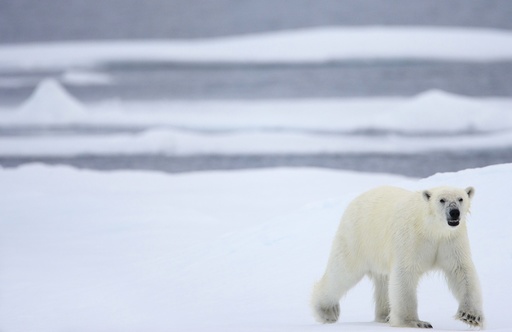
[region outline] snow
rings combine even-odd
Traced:
[[[416,190],[440,185],[475,186],[476,192],[469,223],[469,233],[474,259],[482,283],[485,311],[489,330],[506,331],[512,329],[506,304],[512,295],[509,283],[512,276],[512,228],[506,219],[512,170],[511,164],[437,175],[421,180],[385,175],[310,169],[280,169],[252,171],[190,173],[182,175],[135,171],[98,172],[34,164],[14,169],[0,169],[0,182],[3,190],[0,195],[0,291],[2,298],[0,329],[6,331],[310,331],[338,330],[381,331],[390,328],[373,322],[372,288],[366,279],[343,299],[341,321],[331,327],[314,323],[308,307],[308,298],[313,283],[323,272],[332,238],[344,208],[354,196],[374,186],[388,184]],[[424,278],[419,289],[420,317],[431,322],[436,329],[467,330],[465,325],[452,319],[457,307],[441,276],[433,274]]]
[[[72,85],[80,86],[84,85],[86,86],[97,85],[108,85],[114,83],[114,79],[107,74],[95,71],[75,70],[69,70],[62,74],[61,79],[65,84]]]
[[[375,59],[388,60],[423,59],[453,61],[486,61],[504,60],[512,58],[512,33],[508,31],[491,29],[435,27],[326,27],[241,36],[194,40],[117,41],[99,42],[67,42],[47,44],[6,45],[0,46],[0,67],[33,69],[44,68],[89,67],[113,62],[152,61],[193,62],[246,62],[261,63],[284,62],[320,62],[346,60],[371,60]]]
[[[364,131],[393,131],[405,133],[455,133],[463,131],[503,131],[512,129],[512,116],[509,111],[512,106],[512,98],[476,98],[453,94],[438,90],[430,90],[412,97],[388,97],[333,99],[223,100],[173,101],[134,101],[126,102],[115,100],[85,105],[72,96],[59,82],[53,79],[46,79],[40,83],[33,94],[21,109],[4,108],[0,110],[0,126],[77,125],[83,126],[126,127],[162,127],[213,132],[246,131],[325,131],[334,133]],[[27,103],[31,104],[32,111],[25,115],[23,111]],[[53,111],[62,114],[62,118],[57,119],[51,115]],[[76,109],[87,109],[86,115],[76,111]]]
[[[74,120],[83,118],[86,115],[85,110],[81,103],[77,100],[62,87],[59,82],[51,78],[47,78],[40,82],[33,93],[19,108],[16,115],[22,118],[31,119],[31,121],[57,123],[67,123],[72,119]]]
[[[46,79],[39,84],[32,96],[17,109],[4,109],[0,114],[0,126],[12,128],[76,126],[82,128],[116,128],[121,130],[105,134],[76,133],[65,137],[60,132],[37,136],[7,136],[2,138],[0,156],[56,156],[122,154],[194,155],[205,154],[346,153],[370,152],[387,153],[413,153],[431,151],[454,151],[493,148],[507,148],[512,146],[512,100],[504,98],[471,98],[435,90],[425,92],[411,98],[386,98],[311,100],[209,101],[186,101],[108,102],[86,105],[76,99],[55,79]]]
[[[186,156],[204,154],[235,155],[328,153],[390,153],[413,154],[432,151],[449,151],[454,152],[491,149],[508,148],[512,146],[512,132],[491,134],[451,136],[424,136],[416,137],[392,135],[376,136],[318,135],[287,133],[250,133],[210,134],[186,133],[178,131],[156,129],[137,134],[85,135],[75,135],[63,138],[62,135],[50,136],[18,136],[1,138],[0,155],[7,156],[52,156],[59,157],[83,155],[102,155],[119,154],[123,155],[146,154],[156,154],[172,156]]]

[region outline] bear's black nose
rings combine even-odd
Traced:
[[[449,214],[452,219],[458,219],[460,215],[460,211],[457,209],[452,209],[454,210],[450,210]]]

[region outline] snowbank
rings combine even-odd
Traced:
[[[82,128],[118,128],[109,134],[76,134],[63,137],[62,133],[49,131],[43,136],[2,136],[0,155],[19,156],[29,155],[60,156],[87,154],[154,154],[177,155],[216,154],[335,153],[375,152],[386,153],[414,153],[426,151],[452,151],[493,148],[506,148],[512,146],[512,99],[478,99],[454,95],[439,91],[429,91],[412,98],[399,98],[279,101],[230,101],[106,103],[84,106],[54,80],[46,80],[39,85],[35,92],[19,109],[0,112],[0,126],[11,127],[76,125]]]
[[[3,137],[0,147],[0,156],[50,156],[59,157],[83,155],[115,155],[156,154],[172,156],[185,156],[207,154],[230,155],[279,154],[350,153],[389,153],[414,154],[431,151],[448,151],[455,152],[507,148],[512,147],[512,132],[487,134],[478,134],[454,136],[416,136],[382,135],[359,136],[349,135],[316,135],[296,133],[245,133],[213,134],[192,133],[170,130],[161,130],[155,129],[136,134],[123,134],[56,136],[23,136]]]
[[[393,131],[403,133],[449,133],[502,131],[512,129],[512,99],[504,98],[477,98],[457,95],[437,90],[431,90],[409,98],[318,99],[294,100],[174,101],[133,101],[126,103],[119,101],[110,101],[98,104],[83,105],[72,96],[55,80],[47,80],[42,82],[22,108],[29,104],[31,111],[25,114],[19,110],[5,109],[0,112],[0,126],[71,125],[117,127],[164,127],[176,129],[209,132],[261,131],[279,132],[316,131],[331,133],[346,133],[362,131]],[[50,115],[56,112],[62,115],[61,119]],[[86,114],[73,110],[87,108]],[[34,118],[33,113],[42,115]],[[71,115],[80,113],[76,118]]]
[[[326,262],[331,241],[344,208],[354,196],[371,187],[388,184],[417,189],[440,185],[475,186],[476,190],[469,227],[474,259],[482,282],[488,329],[499,331],[512,330],[507,304],[512,295],[509,283],[512,276],[512,228],[507,219],[512,165],[503,165],[433,176],[419,181],[400,177],[309,169],[220,172],[174,175],[145,172],[109,172],[81,171],[66,167],[31,166],[0,171],[2,190],[0,197],[0,292],[2,296],[0,327],[3,331],[128,331],[310,331],[314,329],[341,329],[372,331],[385,329],[386,325],[373,323],[372,288],[365,280],[342,301],[341,321],[333,326],[320,326],[314,322],[308,307],[308,299],[312,284],[321,274]],[[443,278],[434,274],[425,278],[420,285],[419,300],[420,316],[430,321],[436,329],[467,330],[466,326],[452,319],[457,306],[446,287]]]
[[[91,66],[118,61],[122,62],[139,61],[206,62],[250,62],[261,63],[284,62],[320,62],[346,60],[395,59],[424,59],[456,61],[489,61],[512,59],[512,32],[488,29],[421,27],[330,27],[278,32],[254,35],[218,38],[203,40],[183,40],[140,42],[109,41],[105,42],[72,42],[48,44],[11,45],[0,47],[0,61],[2,67],[35,69],[36,68],[59,68]]]
[[[56,79],[47,78],[40,82],[33,93],[19,108],[16,113],[13,114],[13,118],[23,121],[23,119],[27,120],[33,123],[46,124],[59,124],[68,123],[74,121],[79,121],[84,118],[86,114],[84,106],[75,98],[64,89]]]
[[[108,85],[114,83],[114,79],[110,76],[104,73],[91,71],[77,70],[71,70],[67,71],[61,75],[61,80],[67,84],[80,86],[85,85],[89,86],[92,85]]]

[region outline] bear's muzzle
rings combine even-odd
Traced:
[[[454,227],[459,225],[460,221],[460,210],[458,209],[451,209],[448,214],[448,216],[447,221],[449,226]]]

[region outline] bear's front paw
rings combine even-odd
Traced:
[[[483,327],[484,321],[484,319],[483,314],[477,311],[471,310],[459,310],[456,316],[456,319],[460,320],[469,325],[473,327]]]
[[[404,327],[425,328],[433,328],[432,325],[428,322],[417,320],[399,320],[397,321],[396,319],[390,318],[390,325],[396,327]]]
[[[424,328],[433,328],[431,324],[429,322],[419,321],[411,321],[409,322],[411,327]]]

